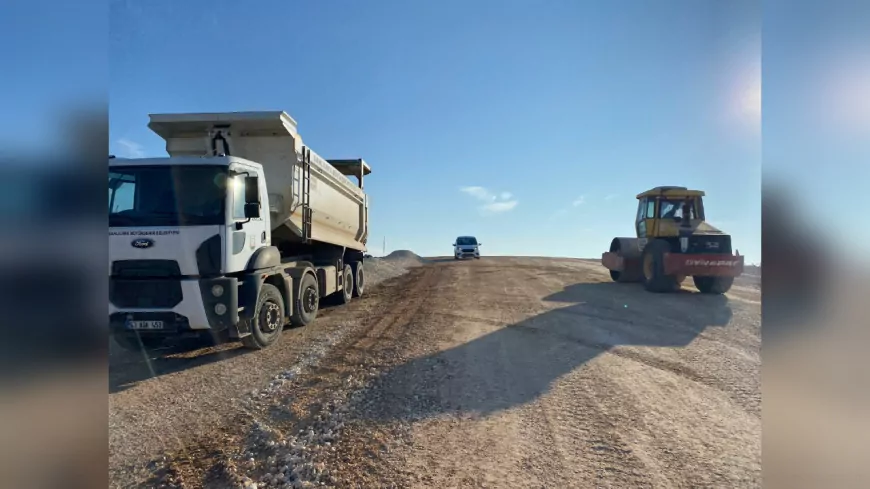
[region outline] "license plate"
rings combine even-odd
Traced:
[[[144,320],[140,321],[127,321],[127,329],[138,330],[160,330],[164,329],[164,322],[155,320]]]

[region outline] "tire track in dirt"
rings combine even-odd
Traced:
[[[374,313],[376,320],[369,326],[365,327],[363,335],[347,348],[359,350],[368,350],[377,342],[389,339],[395,339],[395,333],[390,331],[399,326],[407,326],[411,319],[420,312],[426,299],[426,292],[437,283],[442,273],[441,269],[429,267],[420,267],[413,271],[410,279],[412,287],[400,289],[396,297],[389,301],[391,305],[396,304],[399,309],[392,311],[383,310]]]

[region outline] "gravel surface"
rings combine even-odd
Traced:
[[[760,487],[760,294],[755,287],[736,285],[726,297],[701,295],[688,284],[679,294],[649,294],[636,284],[612,284],[600,265],[592,261],[486,257],[479,261],[428,260],[401,276],[394,276],[390,259],[374,264],[388,281],[359,301],[328,311],[308,328],[287,331],[275,348],[187,366],[171,373],[158,373],[110,395],[112,470],[114,486],[230,487]]]
[[[323,308],[311,327],[286,329],[277,343],[264,351],[254,352],[243,349],[239,343],[204,345],[199,341],[184,341],[154,351],[130,353],[110,342],[109,394],[109,427],[110,473],[112,487],[171,486],[175,471],[169,463],[202,456],[203,451],[210,452],[215,442],[226,443],[244,438],[253,425],[251,394],[257,388],[255,399],[265,399],[277,385],[288,381],[320,358],[355,328],[359,327],[371,304],[378,301],[380,284],[398,279],[412,266],[419,265],[405,260],[372,258],[365,262],[367,293],[355,303],[353,311],[331,318],[340,308]]]

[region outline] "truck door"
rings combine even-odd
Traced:
[[[269,209],[266,199],[265,182],[262,174],[255,169],[239,165],[232,168],[236,175],[230,180],[228,214],[228,222],[226,239],[227,273],[240,271],[245,269],[255,251],[270,244]],[[259,208],[259,217],[246,217],[245,206],[254,202]],[[248,190],[247,196],[245,181],[248,176],[257,178],[257,187]]]

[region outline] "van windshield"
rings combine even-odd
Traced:
[[[460,237],[456,239],[456,244],[460,246],[473,246],[477,245],[477,241],[476,238],[472,237]]]

